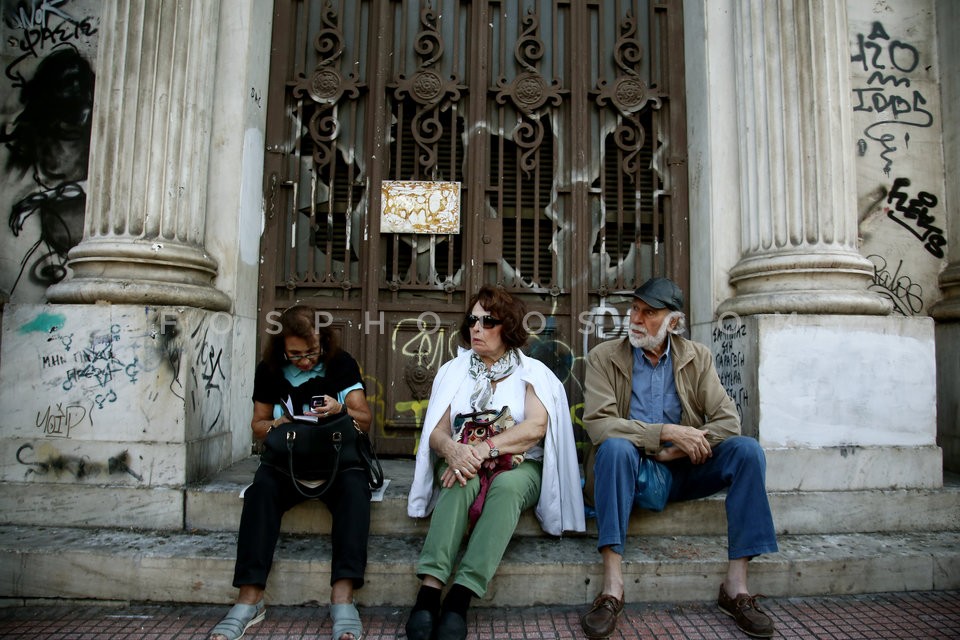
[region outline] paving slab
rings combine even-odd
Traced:
[[[787,640],[845,640],[853,638],[925,639],[944,640],[960,638],[960,590],[926,592],[890,593],[850,596],[775,598],[762,600],[762,606],[774,621],[778,637]],[[201,640],[226,611],[226,606],[134,603],[65,603],[10,600],[0,603],[0,638],[115,640]],[[665,603],[631,602],[626,605],[612,640],[743,640],[747,637],[737,630],[730,618],[719,612],[712,599]],[[582,607],[527,607],[473,608],[468,615],[468,640],[549,640],[583,638],[578,619]],[[251,628],[243,638],[253,640],[325,640],[331,637],[331,622],[325,605],[313,605],[296,607],[269,606],[265,622]],[[359,607],[367,640],[391,640],[405,638],[404,628],[408,607]]]

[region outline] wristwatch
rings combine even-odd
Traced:
[[[486,442],[490,448],[488,456],[490,458],[497,458],[500,454],[499,450],[493,442],[492,438],[488,438]]]

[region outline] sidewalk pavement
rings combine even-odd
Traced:
[[[822,597],[777,598],[762,601],[762,605],[774,619],[778,638],[827,640],[844,639],[960,639],[960,591],[934,591]],[[228,606],[132,603],[45,603],[5,600],[0,608],[0,639],[17,638],[36,640],[203,640]],[[672,604],[627,604],[613,639],[652,639],[745,640],[749,637],[738,631],[731,618],[721,613],[711,601]],[[584,638],[578,622],[579,607],[540,607],[519,609],[474,607],[470,612],[468,640],[535,640]],[[243,638],[266,640],[329,640],[332,626],[325,605],[293,607],[268,607],[266,621],[250,629]],[[368,640],[403,639],[407,610],[393,607],[359,608]]]

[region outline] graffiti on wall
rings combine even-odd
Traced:
[[[721,383],[736,405],[742,422],[744,418],[744,411],[750,404],[751,398],[744,381],[744,372],[747,365],[746,349],[747,327],[737,318],[718,321],[712,332],[712,350],[714,354],[715,364]]]
[[[38,451],[30,443],[21,445],[16,452],[16,459],[22,465],[28,467],[25,473],[25,477],[35,474],[44,476],[50,474],[56,477],[68,475],[77,480],[105,475],[128,474],[142,482],[144,478],[130,467],[130,456],[127,450],[108,458],[106,462],[95,461],[83,456],[64,454],[54,447],[44,444]]]
[[[875,254],[866,256],[874,265],[873,283],[868,289],[878,292],[891,300],[894,313],[902,315],[919,315],[924,308],[923,289],[921,285],[904,272],[904,260],[898,260],[895,267],[889,264],[885,257]]]
[[[947,244],[943,229],[935,225],[936,219],[929,211],[938,204],[938,197],[925,191],[920,191],[914,199],[904,189],[912,184],[908,178],[896,178],[886,200],[887,204],[894,207],[884,207],[888,217],[900,225],[919,240],[930,254],[937,258],[944,258],[943,247]]]
[[[867,77],[864,85],[853,87],[853,111],[875,114],[876,119],[863,130],[863,136],[858,142],[858,152],[861,157],[871,153],[879,155],[884,173],[889,175],[901,147],[909,149],[911,129],[916,128],[930,128],[933,124],[933,115],[927,108],[928,100],[921,90],[912,85],[911,75],[920,65],[920,51],[913,44],[891,37],[881,22],[873,22],[869,34],[857,33],[851,60]]]
[[[5,33],[10,33],[8,44],[16,49],[17,55],[5,67],[6,91],[18,97],[17,112],[4,114],[0,129],[0,139],[7,152],[5,169],[20,180],[29,178],[13,197],[8,216],[8,226],[12,235],[28,244],[18,251],[19,269],[10,288],[11,294],[25,275],[37,285],[47,286],[65,278],[67,252],[81,240],[86,198],[85,188],[90,140],[95,75],[91,65],[80,51],[77,45],[88,45],[96,36],[98,18],[72,15],[67,1],[23,1],[3,3]],[[30,219],[35,220],[29,233],[24,230]]]
[[[202,431],[209,432],[223,423],[223,413],[225,408],[228,377],[224,367],[224,342],[233,332],[233,318],[227,314],[219,313],[202,316],[196,326],[188,335],[184,320],[179,313],[162,312],[152,321],[157,328],[155,336],[158,340],[158,360],[170,368],[172,374],[169,389],[174,396],[185,401],[187,407],[199,420]],[[190,354],[184,370],[182,364],[185,351]]]
[[[68,394],[71,399],[67,401],[57,400],[37,412],[36,423],[46,437],[70,437],[70,430],[85,421],[92,426],[94,411],[118,400],[116,382],[136,383],[143,369],[138,355],[122,355],[116,347],[123,341],[120,324],[113,324],[107,331],[90,331],[85,343],[70,332],[63,331],[63,316],[42,314],[31,322],[20,327],[19,333],[24,334],[40,331],[46,334],[46,349],[38,355],[41,370],[49,372],[59,390]],[[89,400],[89,405],[85,405],[75,399],[78,395]]]
[[[213,339],[219,332],[210,319],[204,318],[190,336],[192,348],[195,355],[190,367],[191,384],[190,400],[193,411],[201,417],[201,423],[203,431],[210,432],[221,422],[225,400],[224,393],[227,377],[222,367],[223,347],[222,342]],[[221,316],[210,316],[216,318]]]
[[[937,196],[927,191],[919,191],[912,195],[910,178],[897,177],[889,188],[882,184],[868,195],[868,213],[860,221],[861,240],[870,243],[866,256],[874,265],[872,282],[868,288],[886,297],[893,303],[893,313],[904,315],[920,315],[928,305],[924,298],[924,282],[928,283],[927,290],[936,295],[935,278],[937,263],[931,260],[925,267],[925,260],[912,259],[913,247],[924,250],[917,255],[939,260],[944,257],[947,243],[944,229],[938,225],[935,209],[939,202]],[[886,242],[879,241],[875,233],[884,222],[904,241],[888,235]],[[928,282],[931,276],[925,276],[929,270],[935,281]],[[890,221],[897,224],[889,226]]]

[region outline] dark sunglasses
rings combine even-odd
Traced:
[[[501,324],[504,322],[489,315],[485,315],[480,317],[471,314],[466,316],[465,321],[467,328],[472,328],[475,323],[479,321],[484,329],[491,329]]]

